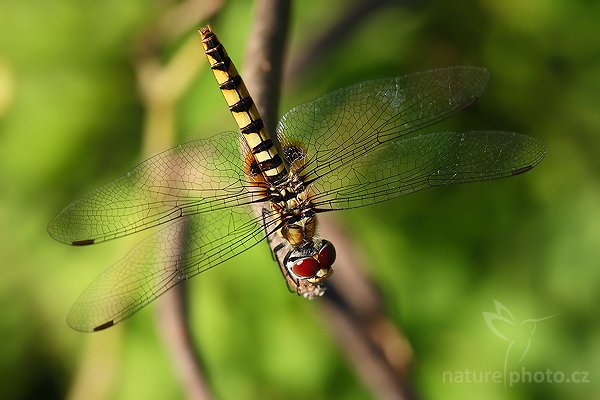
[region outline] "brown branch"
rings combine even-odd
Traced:
[[[281,85],[281,77],[284,54],[287,37],[290,6],[290,0],[257,0],[254,19],[246,52],[246,59],[244,73],[244,80],[255,102],[267,129],[274,141],[275,128],[278,118],[278,109]]]
[[[190,330],[187,308],[187,284],[179,284],[162,296],[158,312],[157,324],[169,353],[174,367],[181,382],[187,399],[208,400],[213,398],[211,391],[203,373],[200,353],[194,345]],[[182,237],[180,243],[179,249],[185,248],[187,239]]]
[[[327,215],[320,215],[321,233],[337,246],[338,254],[336,262],[337,270],[325,295],[323,315],[333,335],[341,346],[346,357],[354,367],[364,383],[379,399],[410,399],[414,397],[409,384],[409,368],[413,355],[411,346],[405,336],[385,314],[385,307],[375,285],[365,273],[368,266],[344,231],[334,219]]]
[[[190,86],[200,67],[205,62],[198,36],[194,33],[185,41],[167,64],[161,65],[159,54],[160,44],[167,43],[193,23],[197,24],[198,20],[205,20],[219,9],[222,0],[201,3],[196,0],[189,0],[176,6],[166,13],[167,16],[157,23],[158,29],[150,31],[143,41],[136,64],[138,83],[146,111],[143,152],[147,157],[174,145],[176,128],[175,111],[176,104]],[[209,399],[213,397],[202,372],[200,353],[194,345],[188,321],[186,287],[186,283],[182,282],[163,295],[158,305],[157,325],[166,346],[174,368],[181,382],[186,397],[192,399]],[[187,245],[188,237],[181,237],[176,251],[184,251]]]
[[[154,61],[146,60],[148,64],[142,62],[138,67],[141,87],[147,110],[146,119],[146,127],[144,131],[144,152],[149,155],[173,146],[175,141],[175,133],[174,108],[177,101],[191,81],[197,66],[196,62],[179,63],[176,56],[167,67],[157,69],[152,73],[147,71],[148,67],[153,70],[157,67]],[[186,287],[186,282],[181,282],[162,296],[157,309],[158,314],[157,325],[168,351],[187,398],[200,399],[212,399],[211,395],[201,369],[201,356],[194,346],[188,321]],[[187,245],[187,237],[181,237],[177,247],[174,251],[184,251]],[[195,42],[195,58],[200,59],[201,52],[199,48],[198,40],[195,36],[192,41]],[[186,59],[185,45],[182,52],[177,55]]]
[[[335,21],[320,35],[315,40],[311,42],[291,60],[287,66],[284,75],[286,86],[295,84],[299,76],[307,73],[310,67],[316,67],[316,60],[320,60],[322,55],[326,54],[331,51],[334,47],[338,46],[348,37],[350,33],[356,32],[358,26],[364,22],[368,16],[381,9],[387,6],[399,3],[391,0],[363,0],[355,2],[353,6],[346,9],[344,13],[340,14],[339,18]]]
[[[328,221],[322,225],[322,232],[336,243],[339,255],[337,264],[339,268],[338,275],[325,297],[319,300],[323,305],[323,316],[332,334],[340,345],[345,355],[365,384],[379,399],[406,399],[412,397],[408,384],[408,367],[413,353],[407,340],[384,313],[384,307],[374,287],[362,273],[363,268],[356,263],[359,258],[349,241],[336,226],[334,221]],[[266,124],[270,129],[272,140],[279,94],[284,41],[287,31],[289,5],[287,1],[267,0],[259,0],[247,52],[245,81]],[[385,3],[382,0],[375,3]]]
[[[189,86],[199,67],[204,60],[198,38],[193,34],[179,49],[168,65],[161,65],[159,54],[160,46],[170,43],[193,23],[197,25],[198,21],[204,20],[217,11],[223,0],[187,0],[164,12],[166,17],[159,21],[139,40],[134,60],[140,93],[146,110],[145,128],[143,134],[143,156],[149,156],[170,147],[175,143],[175,129],[174,108],[176,103]],[[212,397],[204,380],[200,365],[200,358],[192,343],[185,308],[185,291],[183,285],[179,285],[164,295],[159,303],[158,323],[174,367],[182,382],[183,389],[188,398],[201,399],[208,399]],[[72,381],[67,395],[69,399],[86,398],[94,399],[107,398],[118,374],[118,366],[115,361],[122,336],[123,326],[111,328],[111,333],[94,335],[94,340],[90,340],[75,377]],[[180,18],[185,16],[185,22]]]

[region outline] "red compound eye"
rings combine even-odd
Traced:
[[[323,240],[324,245],[319,252],[318,257],[319,262],[321,266],[326,268],[331,266],[335,262],[336,256],[336,251],[332,243],[328,241]]]
[[[299,260],[294,263],[291,269],[293,273],[299,277],[304,278],[309,278],[314,276],[320,268],[319,262],[313,258],[308,257]]]

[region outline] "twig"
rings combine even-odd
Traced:
[[[188,10],[199,5],[196,1],[186,1],[168,14],[170,17],[165,19],[159,24],[161,28],[144,41],[143,54],[137,62],[138,81],[142,98],[147,110],[144,134],[144,152],[147,156],[173,146],[175,142],[175,107],[177,102],[189,87],[198,70],[204,61],[198,37],[194,34],[182,45],[166,66],[160,64],[156,46],[178,31],[176,27],[189,25],[189,14],[186,21],[178,24],[173,22],[175,17],[188,15],[182,9]],[[212,395],[201,370],[201,357],[193,342],[188,321],[187,309],[186,283],[182,282],[163,295],[159,303],[157,323],[173,365],[182,382],[182,386],[187,398],[194,399],[211,399]],[[216,1],[205,9],[206,14],[195,16],[203,19],[217,11],[221,1]],[[176,251],[183,251],[186,247],[187,237],[182,237]]]
[[[138,43],[137,53],[134,61],[137,74],[139,88],[146,111],[145,129],[143,135],[143,154],[149,156],[172,146],[175,141],[174,105],[189,86],[203,60],[198,38],[193,36],[183,44],[167,66],[160,65],[158,47],[172,40],[182,27],[189,25],[190,8],[198,6],[195,13],[196,21],[205,19],[217,10],[223,0],[204,1],[200,0],[187,0],[166,13],[169,17],[155,23],[160,27],[149,31]],[[188,398],[201,399],[210,399],[211,396],[200,369],[200,358],[191,341],[186,315],[184,285],[179,285],[164,295],[159,303],[159,327],[176,369],[182,381],[184,390]],[[114,364],[123,327],[111,328],[111,333],[94,335],[94,341],[90,340],[86,351],[76,375],[71,383],[67,397],[71,399],[84,398],[97,399],[106,398],[119,371]],[[176,15],[188,15],[188,20],[182,24],[174,22]],[[187,13],[179,11],[183,8],[188,9]]]
[[[410,399],[414,397],[409,384],[409,368],[413,355],[411,347],[405,336],[386,315],[384,306],[375,285],[364,272],[367,267],[348,237],[333,219],[326,215],[321,217],[321,233],[335,244],[338,250],[337,271],[325,297],[323,314],[328,325],[337,342],[339,342],[346,357],[352,364],[363,381],[379,399]]]
[[[412,397],[408,384],[408,367],[412,354],[409,344],[401,333],[385,315],[381,301],[374,287],[360,271],[362,270],[357,264],[358,257],[348,241],[332,221],[322,225],[322,232],[335,242],[339,255],[337,265],[344,265],[344,278],[334,279],[334,284],[324,298],[319,300],[324,306],[324,317],[333,335],[361,378],[378,398],[389,399],[406,399]],[[282,38],[286,37],[289,6],[288,1],[266,0],[258,0],[254,26],[247,53],[245,81],[266,124],[272,133],[275,123],[280,84],[275,79],[279,80],[283,54]],[[376,3],[386,2],[382,0]]]
[[[255,102],[268,131],[274,137],[280,94],[282,66],[287,36],[290,6],[290,0],[257,0],[254,19],[246,52],[246,60],[244,72],[244,80]]]
[[[321,55],[326,54],[334,47],[339,45],[351,32],[356,32],[357,26],[365,21],[368,16],[384,7],[394,4],[398,4],[398,1],[386,0],[362,0],[357,2],[351,7],[347,8],[345,12],[334,22],[319,36],[311,42],[290,61],[285,71],[284,78],[287,86],[295,84],[297,78],[306,73],[309,68],[315,66],[315,60],[321,59]]]

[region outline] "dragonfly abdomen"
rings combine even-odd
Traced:
[[[253,161],[248,167],[247,175],[252,175],[251,171],[260,170],[268,182],[272,184],[282,181],[288,174],[287,169],[270,138],[258,111],[242,79],[221,43],[208,26],[199,30],[202,37],[202,42],[205,52],[221,91],[252,155]]]
[[[246,87],[222,45],[209,27],[200,29],[203,45],[212,70],[231,112],[248,147],[242,150],[245,154],[244,167],[246,175],[250,184],[264,189],[265,200],[269,201],[280,225],[277,231],[284,242],[282,246],[288,250],[282,265],[287,271],[284,275],[294,274],[290,278],[296,282],[298,293],[310,298],[323,294],[319,283],[331,275],[334,255],[333,245],[314,238],[317,222],[310,198],[301,177],[289,173],[288,169],[270,138],[256,107]],[[298,161],[299,153],[297,148],[292,161]],[[267,184],[263,185],[263,179]]]

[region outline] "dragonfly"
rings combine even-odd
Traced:
[[[474,103],[483,93],[489,78],[487,69],[476,67],[458,66],[435,69],[398,77],[362,82],[333,92],[289,110],[278,123],[275,137],[270,136],[242,79],[214,32],[207,26],[200,30],[204,51],[227,104],[240,130],[186,143],[151,157],[120,177],[82,196],[64,208],[49,224],[49,234],[58,241],[77,246],[97,244],[154,228],[154,232],[98,277],[82,294],[71,309],[67,321],[72,328],[85,332],[103,330],[129,317],[180,282],[206,271],[266,240],[290,290],[309,299],[321,296],[332,273],[337,251],[333,244],[318,234],[318,213],[369,206],[428,188],[514,176],[529,171],[543,159],[547,147],[538,139],[518,133],[499,131],[445,132],[424,133],[424,128],[449,117]]]

